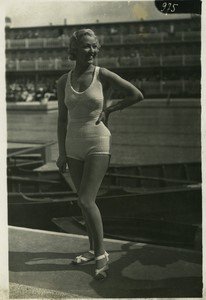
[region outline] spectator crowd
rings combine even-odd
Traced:
[[[88,25],[102,40],[102,47],[97,58],[97,63],[100,67],[115,68],[119,69],[125,76],[131,76],[126,80],[129,80],[138,87],[145,86],[151,82],[156,85],[159,81],[160,85],[170,81],[182,81],[186,80],[190,82],[200,81],[200,76],[199,72],[189,71],[194,66],[198,68],[200,64],[198,60],[200,56],[200,39],[198,35],[200,32],[200,21],[197,17],[193,19],[162,22],[146,21],[122,23]],[[80,29],[80,26],[54,26],[47,26],[32,28],[6,28],[6,48],[7,90],[6,98],[7,102],[17,102],[21,101],[28,102],[45,100],[50,101],[57,99],[56,88],[56,80],[60,76],[54,73],[68,72],[72,66],[71,61],[68,60],[67,45],[64,41],[68,41],[70,36],[73,31]],[[191,33],[191,41],[189,38],[185,43],[182,37],[183,32]],[[167,72],[168,65],[180,67],[178,72],[174,73],[170,68]],[[167,40],[161,40],[160,33],[165,35],[170,38]],[[28,71],[30,75],[26,79],[24,71]],[[21,71],[18,76],[14,75],[16,71]],[[181,68],[186,65],[189,69]],[[158,36],[158,40],[153,38]],[[151,66],[155,66],[154,71]],[[130,68],[134,69],[130,73]],[[46,73],[50,76],[42,75]],[[133,72],[136,67],[137,71]],[[175,36],[179,38],[175,40]]]
[[[40,101],[44,100],[49,101],[55,100],[57,99],[56,84],[55,80],[44,78],[43,78],[37,83],[39,84],[35,85],[35,81],[26,79],[15,80],[7,82],[7,89],[6,98],[7,102],[25,102]]]

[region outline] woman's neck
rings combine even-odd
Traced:
[[[87,71],[93,70],[95,66],[93,64],[85,65],[80,64],[76,63],[74,70],[74,72],[77,76],[78,75],[85,73]]]

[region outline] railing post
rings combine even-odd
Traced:
[[[25,48],[29,48],[29,39],[26,38],[25,41]]]
[[[99,35],[99,41],[101,45],[102,43],[102,35]]]
[[[160,66],[163,66],[163,62],[162,55],[160,55]]]
[[[43,40],[43,48],[46,48],[47,46],[47,39],[45,37]]]
[[[139,54],[137,58],[138,62],[138,65],[140,68],[141,64],[141,56]]]
[[[141,56],[140,57],[139,55],[138,64],[140,68],[142,64],[141,60]]]
[[[7,41],[7,46],[9,50],[11,47],[11,40],[9,38]]]
[[[161,78],[159,85],[160,83],[160,94],[164,93],[163,92],[163,82]]]
[[[19,61],[20,60],[16,59],[16,70],[19,71],[20,70],[20,66]]]
[[[185,55],[183,55],[182,58],[182,65],[185,66]]]
[[[58,62],[56,58],[54,61],[55,62],[54,67],[55,65],[55,70],[59,69],[58,68]]]
[[[35,70],[36,70],[40,69],[38,67],[38,60],[36,58],[35,63]]]
[[[182,79],[182,91],[184,95],[185,89],[185,81],[186,80]]]

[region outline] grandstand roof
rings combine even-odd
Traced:
[[[109,22],[97,22],[93,23],[77,24],[71,24],[53,25],[36,26],[28,27],[10,27],[7,29],[14,30],[25,29],[29,29],[52,28],[56,28],[75,27],[81,27],[98,26],[107,25],[132,24],[136,23],[137,24],[150,24],[169,23],[180,23],[189,21],[194,18],[190,17],[188,18],[173,19],[149,20],[141,20],[135,21]]]

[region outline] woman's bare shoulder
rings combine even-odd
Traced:
[[[58,100],[59,102],[63,102],[64,101],[65,91],[66,84],[67,80],[68,74],[63,74],[57,81],[57,90]]]
[[[117,73],[111,71],[106,68],[100,67],[99,71],[100,75],[101,78],[105,80],[116,79],[116,78],[120,78],[120,76],[116,74]]]
[[[111,71],[105,68],[101,67],[99,69],[99,73],[101,81],[104,83],[109,83],[109,82],[115,75],[116,74]]]
[[[101,76],[105,77],[106,75],[106,77],[112,73],[112,72],[108,70],[108,69],[103,67],[99,67],[99,71],[100,75]]]
[[[67,85],[66,84],[67,79],[68,75],[68,73],[66,73],[62,75],[57,81],[57,85],[62,87],[63,86]]]

